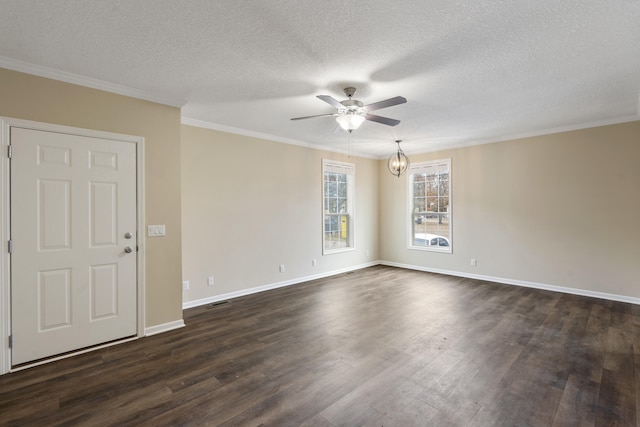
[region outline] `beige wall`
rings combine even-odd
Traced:
[[[640,292],[637,263],[640,258],[640,162],[640,122],[636,122],[411,156],[412,162],[448,157],[452,159],[453,204],[453,254],[406,250],[406,177],[398,179],[387,173],[385,162],[360,158],[205,129],[180,125],[180,109],[16,72],[0,69],[0,116],[142,136],[145,140],[146,224],[166,224],[167,237],[145,239],[147,254],[146,277],[146,327],[172,322],[182,318],[181,304],[248,289],[322,275],[381,260],[393,263],[518,282],[565,287],[639,298]],[[356,251],[323,256],[321,238],[321,160],[325,158],[356,163]],[[181,295],[180,280],[190,280],[192,289]],[[206,277],[214,274],[216,285],[208,288]],[[478,259],[478,267],[469,267],[470,258]],[[286,272],[278,273],[278,264],[285,264]]]
[[[145,207],[146,213],[145,224],[165,224],[167,235],[161,238],[145,238],[146,254],[146,328],[182,319],[180,287],[181,278],[180,141],[180,109],[66,83],[7,70],[0,68],[0,116],[140,136],[145,137],[145,180],[146,190]]]
[[[377,260],[378,201],[377,160],[349,157],[340,154],[183,125],[182,130],[182,190],[183,280],[190,280],[190,290],[183,293],[186,303],[253,288],[315,276],[368,263]],[[322,199],[321,166],[323,158],[350,162],[356,164],[355,225],[356,251],[322,256]],[[206,286],[209,274],[215,277],[214,287]],[[278,271],[279,264],[285,264],[285,273]],[[317,266],[312,266],[312,259],[317,259]]]
[[[379,165],[381,191],[380,208],[380,258],[395,263],[521,282],[580,289],[637,298],[640,294],[640,121],[412,156],[412,162],[444,158],[452,158],[453,226],[453,253],[447,255],[406,249],[407,177],[398,180],[389,174],[383,161]],[[470,267],[470,258],[477,258],[477,267]]]

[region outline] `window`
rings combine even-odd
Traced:
[[[355,164],[324,160],[323,162],[323,255],[354,249],[353,228],[353,210],[354,204],[353,200],[354,186]]]
[[[409,248],[451,253],[452,249],[451,232],[451,198],[450,159],[441,160],[411,164],[408,175],[410,224],[409,229]]]

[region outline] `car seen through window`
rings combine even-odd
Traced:
[[[414,246],[432,246],[449,247],[449,242],[448,238],[439,235],[424,233],[415,233]]]

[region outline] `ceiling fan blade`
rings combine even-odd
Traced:
[[[372,121],[391,126],[395,126],[399,124],[400,120],[393,119],[376,115],[370,114],[365,114],[365,118],[368,120]]]
[[[300,120],[312,118],[319,117],[331,116],[335,116],[338,114],[334,113],[332,114],[324,114],[308,116],[301,117],[291,118],[291,120]]]
[[[334,98],[328,95],[319,95],[316,97],[322,100],[336,108],[340,108],[344,106],[338,101]]]
[[[381,101],[363,106],[366,111],[372,111],[380,109],[389,107],[407,102],[406,98],[400,96],[396,96],[396,97]]]

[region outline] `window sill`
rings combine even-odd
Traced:
[[[355,248],[353,247],[345,247],[347,248],[331,249],[330,250],[324,249],[323,251],[323,255],[329,255],[347,252],[355,251]]]
[[[452,248],[450,247],[425,246],[424,246],[408,246],[407,249],[412,250],[431,252],[446,253],[452,254]]]

